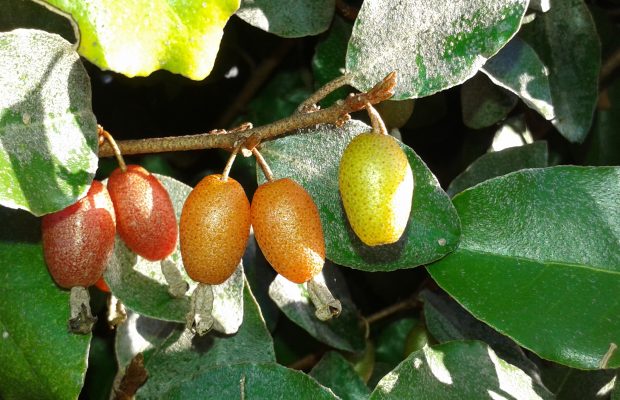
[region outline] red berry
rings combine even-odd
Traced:
[[[108,192],[101,182],[93,181],[87,195],[74,204],[60,211],[42,217],[42,235],[44,255],[50,273],[58,285],[64,288],[79,286],[87,287],[93,285],[101,276],[114,247],[115,233],[115,217],[113,205]]]
[[[103,277],[101,277],[95,284],[96,287],[101,291],[105,293],[110,293],[111,291],[109,287],[105,281]]]
[[[151,261],[162,260],[174,252],[176,248],[178,232],[176,217],[170,196],[158,179],[142,167],[137,165],[128,165],[125,173],[118,167],[109,177],[107,185],[116,213],[118,233],[129,248],[137,254]]]

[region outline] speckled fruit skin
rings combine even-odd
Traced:
[[[164,259],[175,251],[177,242],[178,230],[175,212],[169,194],[158,179],[142,167],[137,165],[128,165],[124,173],[119,167],[113,171],[108,180],[107,187],[115,209],[117,222],[117,228],[119,235],[131,250],[145,259],[153,261]]]
[[[220,284],[227,280],[236,269],[244,252],[249,237],[250,227],[250,203],[241,185],[235,180],[229,177],[226,181],[221,181],[221,174],[204,177],[190,193],[183,206],[180,223],[180,241],[182,258],[185,269],[189,276],[195,281],[211,285]]]
[[[252,221],[255,237],[261,250],[274,269],[281,275],[295,283],[302,283],[311,279],[322,270],[325,258],[325,245],[323,232],[317,207],[311,197],[304,188],[291,179],[284,178],[260,185],[254,195],[251,207]]]
[[[349,143],[342,156],[339,169],[339,188],[346,214],[353,230],[363,243],[369,246],[374,246],[394,243],[399,240],[405,229],[410,215],[414,185],[413,175],[409,163],[405,154],[398,144],[397,140],[390,136],[372,132],[358,135]]]
[[[50,273],[58,285],[64,288],[79,286],[88,287],[96,283],[101,276],[114,247],[116,224],[112,201],[104,185],[98,181],[93,181],[87,195],[74,204],[62,210],[42,217],[42,236],[44,256]]]

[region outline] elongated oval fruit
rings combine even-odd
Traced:
[[[374,246],[394,243],[399,240],[405,229],[410,215],[414,186],[413,175],[407,158],[396,139],[390,136],[372,132],[358,135],[349,143],[342,156],[339,169],[339,187],[346,215],[354,232],[366,245]]]
[[[225,181],[221,180],[221,174],[204,177],[190,193],[183,206],[180,223],[180,244],[183,263],[187,273],[193,280],[210,285],[220,284],[227,280],[235,270],[243,255],[249,237],[250,227],[250,204],[242,187],[237,181],[229,177]]]
[[[325,258],[325,245],[323,232],[317,207],[311,197],[304,188],[291,179],[285,178],[260,185],[254,195],[251,206],[252,224],[256,240],[267,260],[278,273],[293,282],[300,283],[308,281],[322,270]]]
[[[100,181],[93,181],[87,195],[74,204],[62,210],[42,217],[42,239],[45,260],[51,275],[58,285],[64,288],[71,288],[77,286],[88,287],[96,283],[101,276],[114,247],[116,221],[113,205],[105,186]]]
[[[137,254],[151,261],[162,260],[174,252],[176,248],[178,233],[177,221],[171,199],[167,191],[158,179],[141,166],[135,165],[128,165],[125,172],[118,168],[112,172],[108,180],[107,187],[115,209],[117,221],[117,227],[119,235],[130,249]]]

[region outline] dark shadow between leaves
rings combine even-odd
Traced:
[[[25,243],[30,243],[34,244],[41,242],[41,220],[29,213],[23,210],[18,210],[6,208],[0,206],[0,219],[1,223],[0,230],[0,242]]]

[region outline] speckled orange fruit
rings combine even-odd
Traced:
[[[101,276],[114,247],[116,224],[113,206],[108,192],[103,184],[98,181],[93,181],[87,195],[74,204],[62,210],[42,217],[42,236],[44,256],[50,273],[58,285],[64,288],[79,286],[88,287],[96,283]]]
[[[227,280],[236,269],[244,252],[248,240],[250,228],[250,205],[242,186],[235,180],[229,177],[226,181],[221,181],[221,175],[211,175],[202,179],[189,195],[183,206],[180,223],[180,240],[181,252],[184,266],[188,274],[193,280],[210,285],[220,284]]]
[[[255,237],[261,250],[274,269],[281,275],[293,282],[300,283],[308,281],[321,271],[324,263],[325,255],[325,242],[318,210],[314,202],[305,189],[291,179],[285,178],[265,183],[258,187],[254,195],[251,207],[252,221]]]
[[[101,291],[105,293],[110,293],[111,291],[109,287],[105,281],[103,277],[100,277],[95,284],[96,287]]]
[[[118,168],[112,172],[106,184],[115,209],[117,221],[117,227],[119,235],[130,249],[137,254],[151,261],[162,260],[174,252],[176,248],[178,231],[175,213],[169,194],[159,180],[142,167],[137,165],[128,165],[125,173]]]
[[[408,222],[411,209],[414,186],[413,174],[406,155],[399,145],[396,139],[390,136],[372,132],[358,135],[349,143],[342,156],[339,169],[339,187],[344,209],[353,230],[363,243],[373,246],[395,243],[402,235]]]

